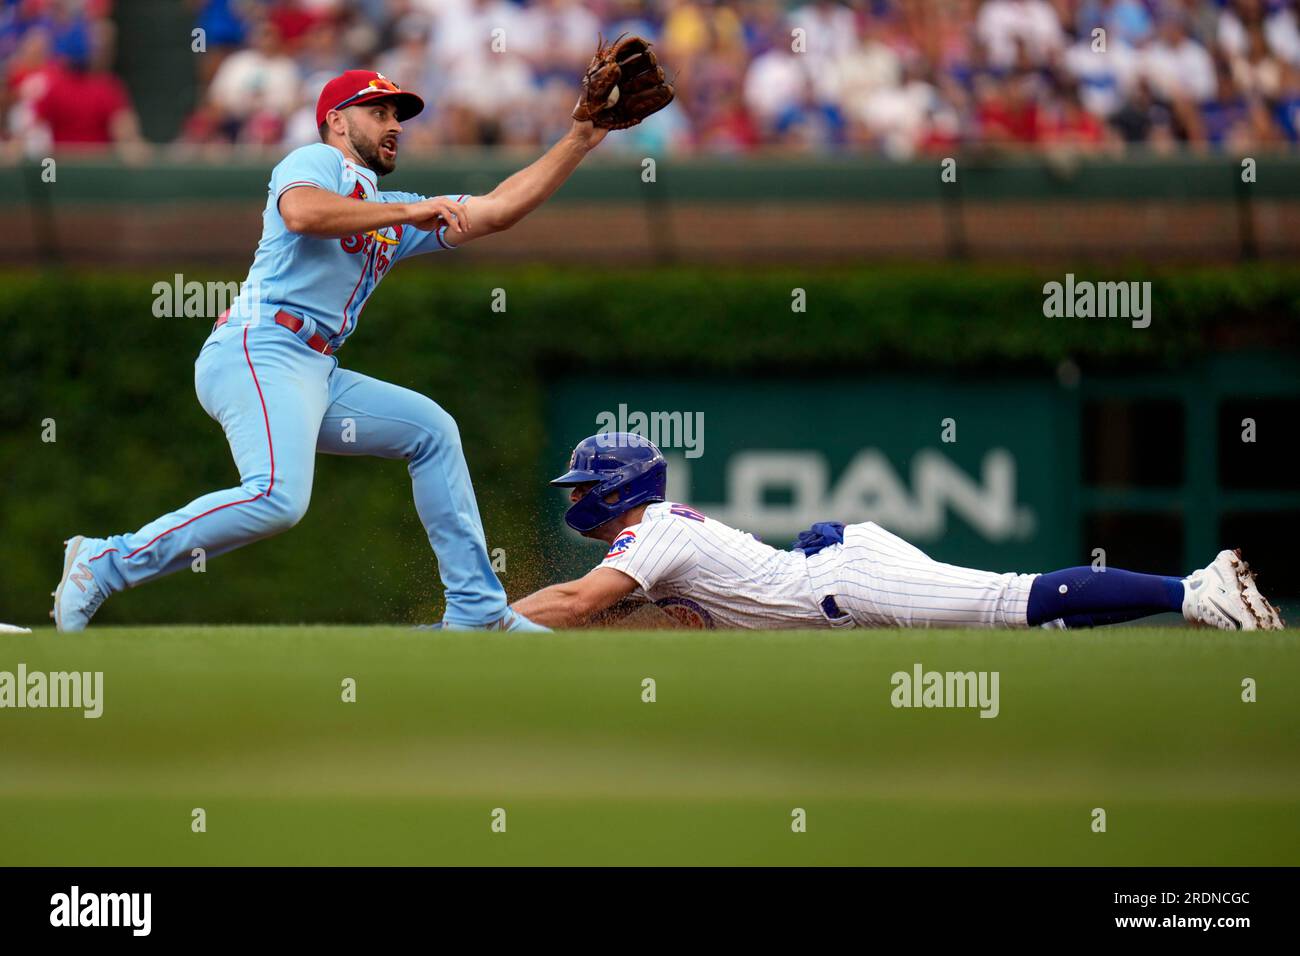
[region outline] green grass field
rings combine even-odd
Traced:
[[[104,713],[97,721],[68,710],[0,709],[0,864],[1300,864],[1300,657],[1294,632],[1263,636],[1142,628],[1077,633],[868,631],[783,633],[577,632],[550,635],[431,634],[399,628],[99,628],[83,635],[0,636],[0,671],[104,671]],[[895,709],[890,676],[919,662],[929,671],[999,671],[1000,714],[983,720],[974,709]],[[191,832],[191,810],[206,810],[207,833]],[[1241,702],[1244,677],[1257,681],[1258,702]],[[792,809],[806,810],[807,832],[791,832]],[[493,808],[506,810],[506,833],[491,832]],[[1107,811],[1106,833],[1090,829],[1096,806]],[[656,680],[656,702],[641,701],[645,677]],[[356,680],[356,703],[340,700],[347,677]]]

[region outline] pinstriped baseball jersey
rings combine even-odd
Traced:
[[[273,169],[263,219],[263,233],[243,290],[231,312],[232,319],[284,309],[300,317],[312,319],[337,349],[354,330],[362,310],[378,284],[396,262],[408,256],[453,248],[446,240],[446,225],[432,233],[402,224],[344,238],[318,238],[294,233],[287,228],[279,212],[279,199],[291,189],[310,186],[362,201],[391,203],[416,202],[426,198],[414,193],[379,190],[377,174],[348,160],[340,150],[323,142],[295,149]],[[254,314],[251,299],[256,295],[261,311]],[[466,194],[446,197],[463,203]]]
[[[748,535],[682,505],[665,502],[647,506],[640,523],[624,530],[613,543],[601,566],[614,568],[633,578],[648,598],[675,615],[706,627],[743,628],[809,628],[826,626],[827,620],[819,611],[810,586],[807,560],[802,554],[778,550]]]
[[[1026,627],[1029,589],[1036,575],[988,572],[961,568],[934,561],[918,549],[871,522],[845,527],[844,541],[807,557],[800,553],[780,550],[678,503],[656,503],[646,509],[639,524],[627,527],[614,541],[601,566],[617,569],[635,580],[646,597],[680,619],[699,626],[756,629],[811,628],[850,624],[866,627]],[[833,597],[842,616],[833,621],[820,607],[825,597]]]

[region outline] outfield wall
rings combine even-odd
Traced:
[[[958,156],[955,181],[943,180],[939,157],[904,164],[864,158],[658,159],[649,183],[643,157],[610,152],[595,156],[543,207],[511,231],[461,253],[473,262],[725,263],[854,262],[865,260],[981,260],[1065,262],[1288,260],[1300,252],[1300,157],[1259,157],[1247,175],[1238,157],[1083,162],[1043,156]],[[18,264],[152,265],[159,261],[245,265],[258,240],[269,172],[282,154],[221,159],[167,153],[146,164],[59,158],[52,169],[42,162],[0,168],[0,213],[18,226],[0,233],[0,262]],[[409,162],[384,185],[424,193],[483,193],[534,156],[491,152],[454,153],[431,163]]]
[[[1300,407],[1299,270],[1277,266],[1152,273],[1152,325],[1138,330],[1125,320],[1044,319],[1042,284],[1061,275],[1046,270],[916,266],[896,269],[634,270],[599,277],[575,269],[451,268],[446,256],[401,268],[384,285],[340,358],[342,364],[430,394],[458,418],[492,546],[503,550],[503,581],[517,595],[587,562],[558,525],[562,504],[543,481],[563,468],[569,446],[620,408],[703,414],[704,448],[678,471],[693,500],[761,531],[776,545],[790,529],[771,517],[805,504],[821,517],[878,518],[910,534],[938,557],[1005,570],[1087,562],[1098,545],[1113,565],[1181,572],[1231,533],[1284,589],[1298,578],[1285,546],[1299,534],[1300,496],[1288,456]],[[191,366],[212,317],[157,318],[152,309],[155,283],[173,276],[169,269],[126,274],[8,273],[0,280],[0,322],[6,342],[6,387],[0,391],[0,456],[5,476],[0,508],[0,619],[28,623],[42,618],[67,534],[128,531],[200,494],[237,481],[222,435],[194,399]],[[294,531],[108,602],[105,621],[411,621],[434,617],[439,592],[402,463],[321,457],[310,513]],[[825,481],[804,487],[772,480],[773,457],[798,458],[792,474],[817,471]],[[735,474],[747,454],[758,489],[737,495]],[[1256,418],[1258,441],[1242,444],[1240,420]],[[795,288],[806,296],[806,312],[791,311]],[[946,417],[955,420],[955,443],[942,435]]]

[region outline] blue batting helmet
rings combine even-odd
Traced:
[[[566,524],[580,533],[585,533],[638,506],[665,500],[667,462],[657,447],[642,436],[630,433],[615,432],[591,436],[579,443],[572,453],[567,473],[549,482],[552,486],[567,487],[596,482],[595,486],[569,508],[565,515]],[[612,504],[605,499],[615,492],[618,497]]]

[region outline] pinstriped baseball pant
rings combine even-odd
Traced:
[[[840,608],[860,627],[1026,627],[1029,593],[1036,574],[996,573],[963,568],[935,561],[919,549],[872,522],[846,526],[838,562],[824,566],[814,586],[819,596],[833,592]]]

